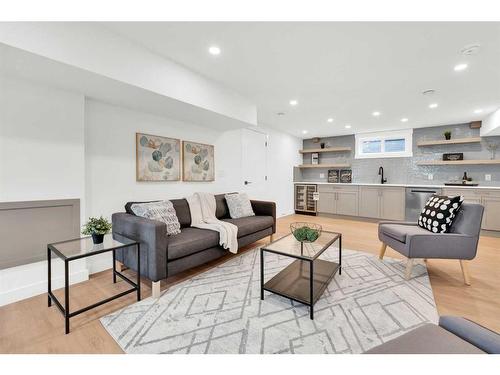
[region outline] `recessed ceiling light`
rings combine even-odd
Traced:
[[[483,109],[478,109],[474,110],[475,115],[476,114],[479,114],[483,112]]]
[[[332,123],[333,122],[333,118],[329,118],[328,117],[327,122]]]
[[[428,107],[432,109],[434,109],[438,107],[438,104],[436,103],[431,103]]]
[[[408,122],[408,118],[403,118],[402,117],[401,122]]]
[[[350,129],[351,127],[351,125],[350,124],[346,124],[345,127],[346,129]]]
[[[309,132],[307,130],[303,130],[302,132],[303,134],[307,134]]]
[[[221,51],[220,47],[219,47],[215,45],[211,46],[210,46],[208,50],[210,54],[214,55],[218,55],[222,52]]]
[[[298,101],[294,99],[295,100],[290,100],[289,103],[291,106],[296,106],[298,103]]]
[[[465,63],[460,63],[462,64],[457,64],[454,68],[455,71],[463,71],[463,70],[467,69],[468,65]]]
[[[375,111],[371,114],[375,117],[377,117],[381,115],[382,114],[378,111]]]

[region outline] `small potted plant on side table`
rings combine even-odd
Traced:
[[[87,235],[91,235],[93,240],[94,244],[101,244],[104,239],[104,235],[110,232],[112,225],[109,221],[101,216],[100,218],[94,217],[90,217],[86,224],[83,226],[82,234]]]

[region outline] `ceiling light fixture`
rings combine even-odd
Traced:
[[[327,122],[332,123],[333,122],[333,118],[329,118],[328,117]]]
[[[454,68],[455,71],[462,71],[466,69],[467,69],[468,65],[465,63],[459,63],[461,64],[457,64]]]
[[[478,109],[474,110],[475,115],[476,114],[479,114],[483,112],[483,109]]]
[[[307,134],[309,132],[307,130],[303,130],[302,132],[303,134]]]
[[[428,106],[430,109],[434,109],[438,107],[438,104],[436,103],[432,103]]]
[[[427,96],[428,95],[432,95],[436,92],[435,91],[434,89],[427,89],[423,91],[422,94]]]
[[[375,111],[371,114],[375,117],[377,117],[381,115],[382,114],[378,111]]]
[[[351,127],[351,125],[350,124],[346,124],[345,127],[346,129],[350,129]]]
[[[465,46],[461,51],[460,50],[461,54],[468,56],[477,54],[479,52],[480,46],[479,44],[472,44]]]
[[[408,122],[408,118],[403,118],[402,117],[401,122],[405,122],[403,123]]]
[[[216,56],[216,55],[220,55],[221,51],[220,47],[219,47],[215,45],[211,46],[210,46],[208,50],[210,54]]]
[[[294,99],[292,100],[290,100],[289,103],[291,106],[296,106],[298,103],[298,101]]]

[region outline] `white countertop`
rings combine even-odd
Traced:
[[[441,184],[437,185],[415,184],[394,184],[386,183],[382,184],[378,183],[331,183],[323,181],[294,181],[294,184],[302,184],[325,185],[339,185],[344,186],[348,185],[361,186],[376,186],[399,187],[410,187],[435,188],[439,188],[476,189],[500,189],[500,186],[489,186],[485,185],[473,186],[448,186]]]

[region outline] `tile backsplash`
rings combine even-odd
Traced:
[[[376,183],[381,181],[377,171],[381,165],[384,169],[384,176],[388,179],[387,183],[416,184],[440,184],[452,180],[460,180],[466,170],[468,176],[481,185],[500,185],[500,165],[424,166],[418,166],[416,162],[428,160],[442,160],[442,153],[464,152],[464,159],[491,159],[491,153],[487,148],[487,143],[500,143],[500,137],[484,137],[480,143],[429,146],[425,147],[416,147],[419,141],[444,139],[443,132],[449,129],[452,133],[452,138],[479,137],[479,129],[471,129],[468,123],[454,125],[414,129],[413,136],[413,157],[361,159],[354,159],[355,145],[354,135],[334,137],[321,138],[320,142],[325,142],[328,147],[351,146],[352,152],[320,153],[320,163],[350,163],[353,174],[353,182],[364,183]],[[295,181],[327,181],[328,169],[301,169],[295,168],[294,175]],[[305,139],[303,143],[303,148],[319,148],[319,143],[313,143],[311,139]],[[311,154],[303,154],[303,164],[311,163]],[[485,174],[491,175],[491,181],[485,181]],[[499,148],[496,158],[500,158],[500,150]],[[434,179],[428,178],[431,173]],[[323,178],[319,174],[324,174]]]

